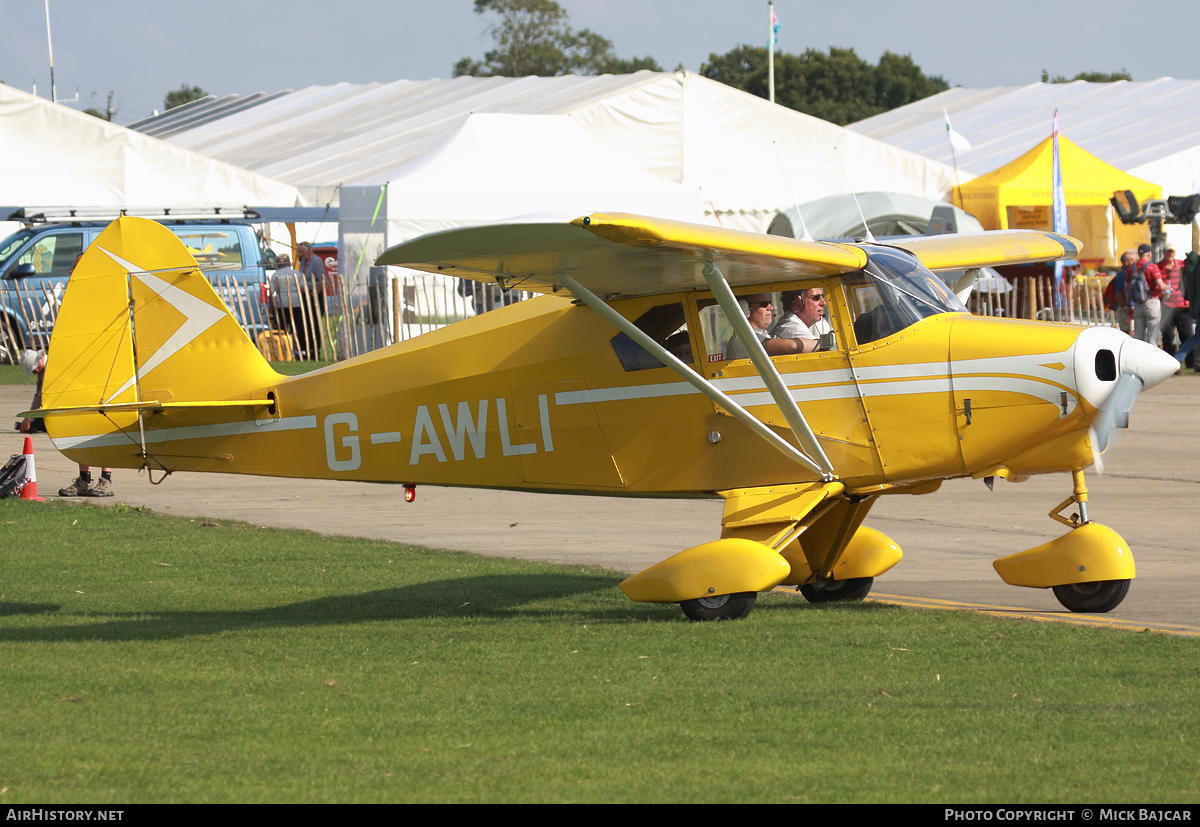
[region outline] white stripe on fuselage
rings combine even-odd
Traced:
[[[214,437],[233,436],[317,428],[317,416],[298,416],[276,419],[249,421],[149,430],[145,434],[146,444]],[[96,448],[139,443],[136,433],[119,433],[53,438],[52,442],[57,450],[63,451],[78,448]]]
[[[1060,405],[1062,388],[1074,388],[1073,347],[1061,352],[927,363],[842,368],[781,374],[794,399],[799,402],[851,398],[861,393],[864,398],[927,393],[948,393],[956,389],[962,391],[1000,390],[1025,394]],[[557,393],[555,399],[556,405],[566,405],[667,397],[700,393],[685,381],[634,386],[624,386]],[[712,384],[746,407],[773,403],[762,377],[752,376],[713,380]],[[1073,391],[1068,393],[1068,408],[1072,410],[1077,400]],[[1062,370],[1042,366],[1056,362],[1064,365]]]

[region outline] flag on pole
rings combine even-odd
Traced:
[[[944,113],[947,136],[953,151],[965,151],[972,148],[971,143],[963,136],[952,128],[948,112],[944,106]]]
[[[1069,234],[1069,225],[1060,162],[1058,116],[1056,109],[1053,120],[1052,137],[1052,209],[1053,229],[1054,233]],[[1063,268],[1063,261],[1055,261],[1055,298],[1056,304],[1061,293],[1061,283]]]
[[[770,47],[772,50],[775,48],[777,40],[777,34],[781,27],[778,19],[772,7],[770,13],[770,21],[771,25],[770,38]]]

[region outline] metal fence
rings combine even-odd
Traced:
[[[0,313],[0,363],[15,364],[21,347],[46,350],[61,302],[61,287],[57,290],[47,287],[45,282],[32,283],[19,279],[14,279],[3,285],[11,309],[24,323],[24,331],[8,313]]]
[[[977,289],[973,291],[967,302],[968,307],[974,314],[1021,319],[1060,322],[1092,326],[1118,326],[1113,311],[1104,306],[1103,295],[1111,276],[1102,274],[1082,275],[1063,283],[1061,289],[1056,290],[1053,277],[1043,275],[1020,277],[1008,281],[996,278],[982,279]]]
[[[255,334],[265,355],[286,357],[335,361],[349,358],[418,336],[490,310],[530,298],[535,294],[523,291],[502,292],[497,286],[463,281],[458,278],[390,268],[372,268],[370,279],[326,294],[307,289],[298,277],[277,287],[288,293],[289,305],[293,294],[299,298],[294,313],[270,313],[270,327]],[[278,334],[286,334],[282,348],[278,344]]]

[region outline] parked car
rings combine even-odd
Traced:
[[[75,212],[60,216],[46,211],[27,216],[23,208],[7,217],[9,221],[24,221],[26,226],[0,242],[0,363],[14,363],[22,348],[47,348],[62,295],[77,255],[87,249],[106,227],[109,220],[89,220]],[[259,216],[249,209],[237,217],[218,217],[217,211],[193,212],[187,216],[147,215],[164,224],[191,250],[200,268],[238,321],[253,338],[269,327],[266,300],[267,269],[274,269],[274,258],[251,222]]]

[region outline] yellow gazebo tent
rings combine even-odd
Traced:
[[[1080,260],[1116,267],[1122,251],[1149,241],[1149,232],[1145,225],[1123,225],[1108,201],[1116,191],[1131,190],[1141,204],[1150,198],[1161,198],[1161,186],[1137,178],[1100,160],[1060,134],[1060,161],[1071,235],[1084,242]],[[977,217],[986,229],[1052,229],[1052,138],[1048,138],[1008,164],[954,189],[952,202]]]

